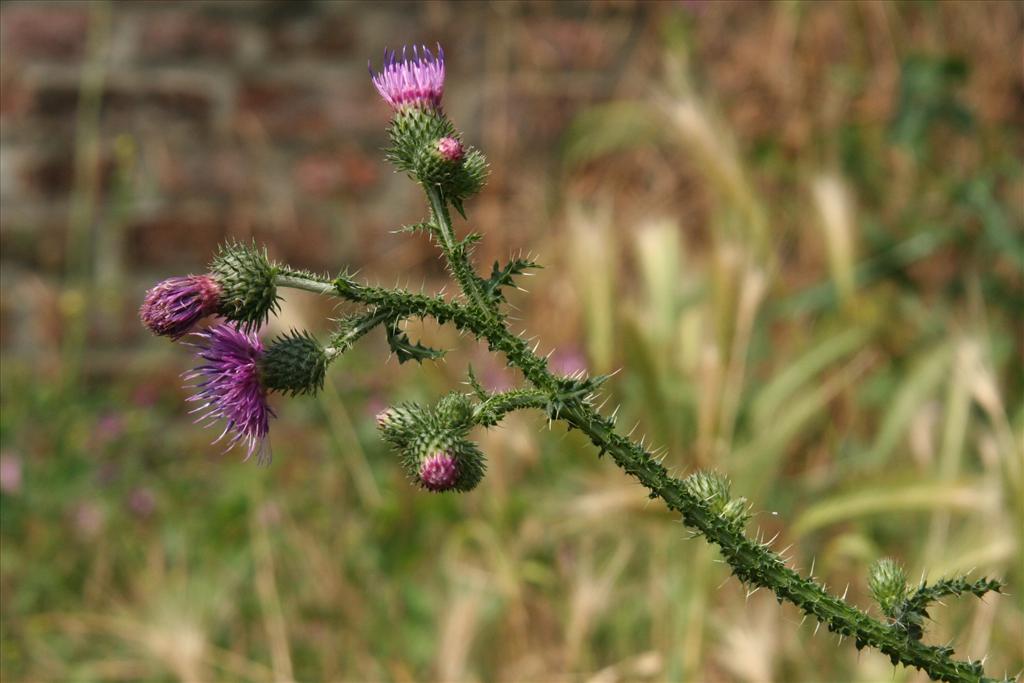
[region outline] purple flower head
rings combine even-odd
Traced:
[[[219,285],[211,275],[190,276],[175,277],[162,281],[148,291],[139,312],[142,322],[155,334],[177,339],[189,332],[199,320],[217,311],[221,294]]]
[[[270,456],[267,438],[269,417],[274,415],[267,402],[267,389],[261,384],[259,365],[264,352],[263,346],[256,334],[243,332],[232,324],[218,324],[195,334],[197,356],[205,362],[186,375],[186,379],[199,381],[193,386],[198,390],[189,400],[201,403],[193,412],[201,412],[200,420],[208,420],[208,425],[222,419],[225,423],[224,430],[214,443],[230,434],[227,451],[241,441],[247,445],[246,461],[255,453],[260,464],[269,464]]]
[[[439,451],[428,457],[421,465],[419,471],[419,477],[425,489],[436,492],[444,491],[454,487],[458,479],[459,469],[454,457],[449,452]]]
[[[437,149],[439,153],[446,161],[453,162],[458,162],[464,157],[464,149],[462,144],[458,139],[451,137],[444,137],[437,141]]]
[[[413,46],[413,59],[407,58],[407,49],[403,46],[401,59],[397,59],[395,51],[385,51],[382,70],[374,75],[372,66],[368,65],[373,83],[384,100],[395,110],[411,107],[435,109],[440,108],[445,76],[445,67],[443,50],[438,44],[436,57],[424,46]]]

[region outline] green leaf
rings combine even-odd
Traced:
[[[386,326],[387,340],[391,349],[396,355],[401,364],[411,360],[421,363],[425,360],[434,360],[439,359],[446,355],[444,351],[427,347],[418,342],[412,343],[405,332],[400,329],[395,322]]]
[[[495,302],[502,302],[506,301],[500,289],[506,286],[514,286],[514,277],[522,274],[527,270],[541,268],[537,263],[527,259],[518,258],[512,260],[503,267],[495,260],[490,278],[483,282],[484,293],[491,300]]]

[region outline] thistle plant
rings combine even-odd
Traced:
[[[749,587],[768,589],[858,648],[878,649],[896,663],[922,670],[935,681],[986,681],[981,662],[955,659],[953,649],[923,642],[929,606],[945,597],[1001,591],[998,580],[957,577],[911,586],[896,561],[882,558],[872,566],[866,583],[882,615],[878,618],[830,593],[812,577],[800,574],[767,544],[752,539],[745,533],[752,509],[745,498],[731,494],[729,481],[718,472],[698,471],[683,479],[674,478],[650,451],[617,430],[615,417],[602,413],[596,400],[608,376],[558,375],[523,337],[511,333],[504,292],[522,275],[540,265],[521,257],[493,267],[488,277],[480,276],[473,262],[473,249],[482,236],[471,232],[459,237],[453,226],[452,209],[466,218],[465,203],[484,187],[489,169],[483,153],[468,145],[442,108],[446,61],[439,45],[435,53],[424,47],[385,53],[381,71],[370,70],[373,85],[392,110],[387,160],[423,188],[429,209],[426,219],[400,232],[428,234],[439,249],[461,295],[450,297],[368,286],[345,270],[331,278],[273,262],[256,245],[226,244],[214,258],[206,275],[170,278],[148,291],[139,313],[143,323],[155,334],[188,341],[200,362],[186,377],[194,383],[199,419],[220,424],[228,449],[240,444],[261,463],[269,463],[269,393],[317,395],[329,366],[362,337],[380,327],[398,362],[438,360],[445,353],[411,340],[402,327],[407,320],[429,318],[474,336],[521,374],[523,387],[491,393],[469,372],[470,393],[449,393],[431,407],[408,402],[377,414],[376,425],[413,484],[431,493],[472,491],[486,474],[485,456],[472,439],[473,428],[496,426],[509,412],[539,410],[547,420],[582,432],[598,451],[680,515],[685,526],[718,547],[734,576]],[[305,290],[353,304],[356,312],[342,318],[329,338],[321,342],[306,331],[293,331],[263,344],[258,331],[276,310],[282,289]],[[202,318],[216,315],[223,319],[204,329],[192,331]]]

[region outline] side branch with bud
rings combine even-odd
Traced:
[[[750,587],[771,589],[779,601],[788,601],[835,633],[850,637],[858,648],[871,647],[889,656],[892,662],[919,668],[938,681],[987,681],[980,662],[955,660],[952,649],[922,642],[928,606],[944,596],[999,592],[1002,584],[993,580],[946,579],[911,590],[902,569],[893,560],[882,559],[872,567],[867,583],[885,618],[875,618],[791,569],[776,552],[744,534],[751,511],[746,499],[730,495],[728,480],[715,472],[697,472],[684,479],[673,478],[650,452],[617,431],[614,418],[602,415],[593,400],[607,376],[559,376],[525,341],[508,329],[503,291],[536,263],[521,259],[494,266],[488,278],[478,275],[471,256],[479,234],[458,238],[452,225],[451,208],[465,217],[464,202],[484,187],[488,163],[479,151],[464,144],[461,135],[441,109],[445,71],[443,53],[416,48],[411,55],[386,53],[382,71],[371,75],[375,86],[394,111],[387,159],[424,188],[430,217],[405,231],[428,233],[438,246],[463,295],[455,299],[369,286],[344,273],[332,279],[274,263],[255,245],[230,244],[220,250],[206,275],[172,278],[149,290],[140,311],[141,320],[155,333],[176,340],[185,337],[202,318],[216,314],[227,320],[191,335],[201,362],[187,377],[196,381],[197,412],[212,422],[222,422],[229,447],[242,442],[262,462],[268,462],[269,393],[315,395],[322,387],[328,366],[363,336],[382,326],[389,346],[400,362],[441,359],[443,352],[410,340],[403,327],[406,320],[429,318],[473,335],[521,372],[529,386],[504,392],[488,393],[470,372],[470,394],[450,393],[433,406],[405,404],[383,410],[376,419],[383,438],[395,449],[410,480],[428,492],[471,491],[485,475],[485,456],[469,436],[474,427],[494,427],[507,413],[526,409],[543,411],[547,419],[583,432],[599,451],[681,516],[684,524],[719,548],[735,576]],[[255,332],[276,311],[281,288],[293,288],[339,298],[354,304],[359,311],[341,319],[326,344],[304,331],[291,331],[264,345]]]

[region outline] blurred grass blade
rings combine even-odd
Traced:
[[[776,375],[757,395],[752,404],[751,409],[755,424],[759,430],[767,428],[782,407],[793,397],[797,395],[823,370],[839,360],[862,348],[872,336],[872,331],[861,327],[852,327],[844,331],[810,345],[810,350]]]
[[[889,410],[885,412],[878,434],[870,451],[857,460],[860,467],[874,467],[887,460],[892,451],[906,432],[917,410],[931,397],[948,374],[952,361],[952,350],[948,344],[944,343],[926,354],[916,365],[902,385],[891,402]]]
[[[571,123],[562,141],[561,156],[564,170],[569,171],[580,165],[614,152],[656,143],[664,137],[664,124],[648,104],[643,102],[617,102],[588,109],[579,114]]]
[[[952,511],[977,512],[994,506],[998,503],[992,492],[976,481],[933,481],[924,483],[913,482],[885,488],[879,487],[838,495],[810,507],[798,518],[792,528],[793,537],[799,538],[826,526],[870,515],[898,512],[947,510]]]

